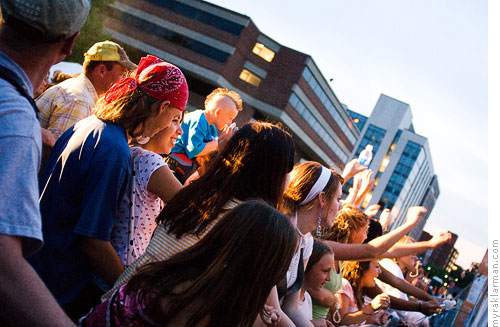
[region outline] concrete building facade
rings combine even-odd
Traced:
[[[329,166],[341,169],[348,160],[360,135],[347,113],[312,58],[308,55],[289,48],[270,38],[259,30],[249,17],[203,1],[189,0],[115,0],[107,9],[107,17],[105,21],[105,32],[114,40],[124,45],[128,51],[142,55],[148,53],[159,57],[180,67],[186,75],[190,90],[188,110],[201,108],[205,97],[215,88],[224,87],[239,93],[244,101],[244,108],[235,121],[239,125],[255,119],[282,123],[293,135],[297,151],[297,159],[315,160]]]
[[[394,219],[388,229],[393,229],[404,223],[408,207],[422,205],[428,209],[426,219],[415,230],[411,236],[418,239],[439,195],[438,180],[433,168],[432,159],[427,139],[416,133],[413,126],[411,109],[409,105],[393,98],[382,94],[379,98],[371,115],[365,119],[360,115],[352,117],[362,124],[361,135],[349,159],[357,158],[367,144],[371,144],[373,148],[373,157],[369,167],[374,172],[375,186],[367,195],[363,201],[361,207],[365,208],[373,204],[380,204],[381,210],[389,208]],[[352,185],[352,181],[344,186],[345,194]]]

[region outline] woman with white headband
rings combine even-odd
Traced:
[[[309,161],[296,165],[290,174],[290,183],[284,194],[283,212],[291,218],[303,240],[300,244],[305,243],[303,254],[303,266],[297,268],[297,281],[307,263],[309,253],[307,244],[311,243],[311,249],[313,243],[311,234],[321,235],[322,228],[331,228],[342,206],[341,202],[343,177],[335,171],[327,168],[316,162]],[[392,232],[365,244],[346,244],[330,241],[323,241],[333,250],[336,260],[363,260],[376,258],[382,255],[404,235],[410,231],[418,222],[420,217],[425,213],[425,208],[421,210],[414,210],[415,214],[409,215],[407,222]],[[292,303],[291,308],[295,302],[289,298],[282,304],[286,312],[288,300]],[[286,277],[292,277],[295,270],[292,266],[293,262]],[[332,274],[340,274],[340,267],[336,266]],[[291,285],[292,280],[288,279],[287,284]]]

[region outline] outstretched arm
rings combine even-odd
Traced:
[[[404,293],[411,295],[419,299],[426,301],[435,301],[434,297],[422,290],[414,286],[410,283],[403,279],[399,278],[381,266],[381,273],[378,277],[378,279],[398,289]]]
[[[396,244],[392,247],[386,252],[381,255],[381,258],[397,258],[402,257],[407,255],[421,253],[426,251],[437,247],[451,240],[451,233],[440,233],[428,241],[416,242],[414,243]]]
[[[407,234],[410,230],[416,226],[420,219],[428,211],[423,207],[412,207],[408,210],[408,214],[406,223],[387,234],[380,236],[365,244],[344,244],[332,241],[324,241],[333,251],[338,260],[368,260],[376,258],[388,251],[400,238]]]
[[[390,296],[390,307],[397,310],[410,311],[417,311],[422,313],[426,315],[431,315],[437,312],[440,308],[439,304],[435,301],[410,301],[401,299],[396,297]],[[369,288],[364,288],[365,294],[372,298],[383,292],[378,286],[376,286]]]

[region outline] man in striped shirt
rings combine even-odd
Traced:
[[[129,70],[134,70],[137,66],[130,61],[125,51],[119,44],[109,41],[95,43],[85,54],[85,59],[83,65],[83,73],[73,78],[67,80],[50,88],[37,99],[36,103],[40,111],[40,121],[41,127],[49,130],[54,136],[56,140],[68,129],[80,120],[90,116],[98,98],[106,92],[111,85],[117,81]]]

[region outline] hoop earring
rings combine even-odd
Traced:
[[[149,142],[150,141],[150,137],[148,136],[145,137],[141,135],[137,137],[136,138],[136,142],[139,144],[143,145]]]

